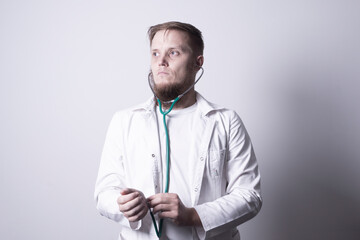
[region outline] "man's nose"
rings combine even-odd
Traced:
[[[168,65],[168,61],[166,57],[166,55],[161,55],[159,58],[158,66],[159,64],[159,66],[163,66],[167,67]]]

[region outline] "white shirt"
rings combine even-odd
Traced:
[[[185,207],[191,207],[191,190],[189,187],[193,181],[194,170],[196,165],[194,159],[197,159],[196,154],[191,154],[189,151],[194,143],[201,141],[201,135],[194,128],[194,124],[196,116],[195,112],[197,108],[197,101],[195,104],[183,109],[172,109],[165,117],[170,140],[170,175],[169,193],[177,193]],[[183,239],[192,239],[192,227],[179,227],[171,221],[164,220],[163,229],[162,233],[169,239],[176,239],[176,236],[182,236]],[[161,146],[162,158],[162,168],[163,184],[166,180],[167,161],[166,163],[166,137],[163,119],[163,115],[160,113],[158,105],[156,111],[158,121],[159,141]],[[162,191],[164,193],[164,185]]]
[[[192,227],[192,239],[240,239],[235,227],[255,216],[261,208],[262,202],[260,195],[260,176],[256,159],[250,139],[240,118],[234,111],[223,108],[206,101],[201,95],[197,94],[198,107],[194,113],[194,131],[202,136],[191,145],[190,156],[195,156],[193,160],[195,164],[193,177],[188,187],[191,197],[191,206],[195,208],[202,223],[202,227]],[[119,190],[126,187],[140,190],[147,197],[160,192],[163,185],[162,166],[154,99],[152,98],[147,102],[139,106],[117,112],[110,123],[105,142],[95,189],[95,197],[100,214],[120,223],[119,239],[157,239],[149,213],[140,221],[133,223],[129,223],[119,210],[116,200],[120,195]],[[179,235],[177,239],[184,239]]]

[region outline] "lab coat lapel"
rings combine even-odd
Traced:
[[[215,121],[205,116],[202,116],[198,122],[197,124],[197,128],[195,129],[199,129],[202,133],[203,138],[201,139],[200,148],[196,149],[198,152],[197,157],[198,155],[198,159],[195,159],[196,163],[195,171],[195,175],[193,179],[193,183],[191,193],[192,205],[195,206],[199,200],[204,172],[208,148],[214,128],[215,124]],[[196,144],[192,146],[196,146]]]
[[[155,194],[158,193],[162,192],[163,188],[162,173],[162,165],[159,140],[158,129],[157,121],[155,112],[151,111],[146,114],[146,121],[148,125],[149,126],[145,128],[148,133],[143,135],[148,137],[147,141],[149,144],[149,151],[150,161],[152,161],[152,170],[153,176],[154,190]]]

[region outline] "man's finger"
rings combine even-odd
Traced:
[[[139,205],[145,206],[147,207],[145,200],[140,197],[139,198],[137,192],[130,194],[123,197],[131,197],[131,199],[130,199],[124,203],[119,206],[120,211],[125,212],[131,210],[133,208],[134,208]]]
[[[140,193],[138,192],[132,192],[125,195],[123,195],[117,198],[119,199],[117,200],[118,204],[125,204],[130,201],[138,197],[139,197]]]
[[[145,203],[144,205],[143,203],[141,204],[139,204],[129,208],[128,210],[124,211],[123,210],[124,215],[128,218],[136,216],[138,216],[142,215],[142,212],[146,211],[147,213],[148,209],[148,208]]]
[[[160,204],[177,204],[179,200],[179,199],[176,195],[169,193],[160,193],[162,194],[157,194],[149,197],[147,198],[148,202],[148,205],[152,208],[153,208]]]
[[[149,209],[142,209],[140,212],[133,216],[128,218],[129,221],[132,222],[140,220],[145,216],[148,210]]]
[[[172,210],[172,206],[169,204],[160,204],[155,206],[154,205],[153,212],[154,214],[158,212],[170,211]]]
[[[175,211],[162,211],[164,212],[160,212],[158,215],[159,218],[168,218],[173,220],[177,218],[176,217],[179,215],[175,215],[177,214],[173,212]]]
[[[120,193],[121,195],[125,195],[133,192],[136,190],[129,188],[125,188],[121,190]]]

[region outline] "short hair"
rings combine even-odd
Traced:
[[[202,35],[201,31],[192,25],[191,24],[173,21],[169,21],[171,22],[167,22],[160,24],[159,24],[152,26],[148,29],[148,35],[150,42],[150,46],[152,43],[152,41],[155,35],[158,31],[165,30],[165,31],[170,30],[177,30],[182,31],[188,34],[189,35],[193,51],[196,54],[203,55],[204,48],[204,44]]]

